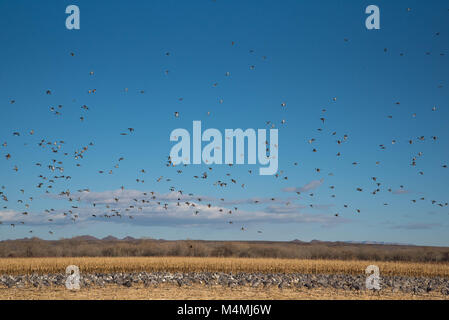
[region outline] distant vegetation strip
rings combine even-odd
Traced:
[[[274,258],[297,259],[338,260],[359,260],[421,262],[449,263],[449,247],[432,247],[397,245],[365,244],[358,244],[339,242],[322,242],[318,241],[306,242],[297,241],[285,242],[251,241],[210,241],[188,240],[172,241],[145,239],[134,239],[120,240],[110,237],[108,241],[87,237],[47,241],[35,238],[29,239],[0,241],[0,258],[35,257],[164,257],[169,256],[194,257]]]

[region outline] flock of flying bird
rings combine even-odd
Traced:
[[[201,208],[215,209],[221,214],[226,214],[230,217],[239,213],[238,207],[226,208],[225,206],[215,205],[199,196],[184,191],[171,186],[169,190],[171,194],[176,194],[176,199],[171,203],[154,191],[142,192],[140,197],[133,198],[131,203],[118,205],[121,200],[119,196],[114,197],[109,203],[91,203],[92,207],[101,210],[89,213],[93,218],[102,219],[121,218],[134,219],[133,212],[137,212],[150,205],[166,211],[170,210],[172,206],[189,208],[194,216],[201,213]],[[36,144],[40,148],[46,149],[53,158],[46,163],[35,163],[36,167],[41,167],[44,172],[38,176],[38,181],[36,188],[47,194],[56,194],[61,198],[67,199],[71,204],[69,208],[63,212],[64,216],[74,222],[80,218],[79,205],[73,205],[74,202],[82,202],[82,196],[90,192],[89,188],[72,191],[68,188],[62,191],[54,191],[54,187],[57,181],[63,181],[67,184],[70,184],[71,176],[64,174],[65,170],[63,157],[70,157],[74,159],[77,167],[81,167],[81,162],[86,156],[87,151],[94,146],[93,141],[71,152],[64,152],[65,140],[51,141],[42,139]],[[234,185],[244,189],[246,183],[228,173],[224,177],[212,182],[213,186],[225,188],[229,185]],[[22,213],[23,217],[31,215],[30,206],[34,199],[24,189],[20,189],[19,193],[23,197],[17,201],[17,205],[23,208]],[[0,196],[1,210],[9,209],[8,191],[4,185],[0,187]],[[8,142],[4,141],[0,146],[0,150],[4,152],[3,159],[9,164],[14,162],[15,156],[8,151]],[[386,187],[384,188],[378,177],[371,177],[372,181],[375,185],[374,190],[370,192],[375,195],[383,190],[393,192],[392,188]],[[114,170],[118,170],[121,162],[125,161],[125,157],[118,157],[116,162],[111,169],[98,170],[99,175],[112,174]],[[349,143],[349,134],[337,135],[336,131],[330,131],[335,140],[338,145]],[[209,178],[213,167],[209,166],[191,178],[205,180]],[[184,165],[174,166],[171,160],[168,156],[164,164],[175,171],[175,175],[182,175]],[[435,141],[439,138],[435,136],[425,137],[420,135],[419,137],[407,140],[408,144],[427,140]],[[61,116],[64,109],[62,104],[48,108],[50,112],[56,116]],[[52,214],[60,213],[52,207],[44,210],[50,225],[54,221]],[[319,118],[322,127],[316,130],[322,132],[327,120],[325,116],[327,109],[322,109]],[[410,166],[416,167],[423,153],[419,152],[410,159]],[[84,121],[89,111],[88,105],[81,105],[80,121]],[[12,138],[18,138],[25,135],[35,135],[34,129],[28,132],[12,132]],[[281,169],[273,176],[277,179],[288,180],[288,175]],[[448,202],[430,199],[431,204],[441,207],[448,207]],[[311,152],[318,152],[315,138],[311,138],[307,140],[311,147]],[[133,135],[135,129],[130,127],[117,134],[125,136]],[[174,178],[159,176],[153,179],[157,183],[162,181],[171,182]],[[270,128],[275,128],[276,124],[272,121],[266,121],[265,125]],[[287,109],[287,102],[283,101],[279,103],[279,109]],[[14,227],[18,224],[25,224],[26,219],[8,225]],[[438,106],[429,108],[429,112],[438,113]],[[142,177],[137,177],[135,181],[143,184],[146,180]],[[180,111],[173,111],[173,116],[178,119],[181,115]],[[17,174],[21,169],[14,163],[12,168]],[[425,200],[424,196],[410,201],[414,203]],[[96,89],[87,89],[88,94],[96,94]],[[144,175],[148,171],[144,169],[139,169],[139,174]],[[297,196],[304,196],[304,192],[296,190]],[[387,148],[385,144],[379,144],[379,148],[383,150]],[[355,192],[364,192],[363,188],[356,187]],[[298,166],[299,162],[292,162],[292,169]],[[280,124],[286,126],[286,119],[281,119]],[[227,223],[234,224],[233,218],[228,218]],[[255,70],[255,65],[248,65],[249,70]],[[315,168],[315,172],[322,173],[322,168]],[[247,231],[246,226],[239,226],[240,230]],[[47,95],[52,95],[52,90],[45,90]],[[336,186],[332,185],[328,187],[334,192]],[[88,76],[93,77],[95,71],[90,71]],[[447,170],[447,164],[442,163],[441,167]],[[11,99],[9,104],[15,104],[17,100]],[[230,77],[230,72],[224,72],[225,77]],[[332,97],[331,102],[337,102],[337,97]],[[358,166],[359,162],[353,161],[352,166]],[[339,212],[331,213],[336,217],[340,216]],[[355,208],[354,212],[361,213],[361,209]],[[286,200],[285,205],[289,206],[292,202]],[[390,144],[397,144],[396,140],[392,139]],[[120,186],[121,191],[125,192],[125,186]],[[258,204],[260,200],[255,199],[253,204]],[[249,54],[253,55],[255,50],[249,50]],[[75,53],[71,51],[70,56],[76,57]],[[423,171],[419,170],[418,175],[424,175]],[[315,193],[310,193],[306,196],[313,197]],[[221,203],[225,203],[225,198],[220,198]],[[387,115],[387,119],[392,119],[393,115]],[[344,204],[343,208],[348,208],[350,204]],[[335,156],[340,157],[342,152],[338,152]],[[168,75],[170,71],[165,69],[164,73]],[[384,53],[388,52],[388,48],[383,48]],[[170,52],[166,52],[165,56],[170,57]],[[230,45],[234,47],[236,43],[232,41]],[[139,94],[144,94],[145,90],[140,90]],[[411,117],[417,117],[416,113],[412,113]],[[253,174],[253,170],[248,170],[248,174]],[[263,61],[267,59],[266,55],[262,57]],[[405,190],[402,184],[399,190]],[[219,99],[219,103],[223,103],[223,99]],[[380,165],[380,161],[376,161],[376,165]],[[346,37],[343,42],[349,42]],[[213,83],[214,88],[219,83]],[[270,199],[272,201],[276,201],[275,197]],[[125,93],[130,89],[124,88]],[[400,101],[393,104],[400,105]],[[335,193],[330,196],[336,198]],[[435,37],[441,34],[436,32]],[[430,51],[424,54],[431,55]],[[48,233],[53,234],[52,229]],[[444,52],[439,53],[442,57]],[[183,97],[178,98],[181,102]],[[208,116],[212,113],[207,111]],[[262,233],[261,229],[256,232]],[[437,87],[442,88],[442,84]]]

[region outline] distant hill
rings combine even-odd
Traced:
[[[77,236],[70,239],[75,240],[88,241],[92,241],[99,240],[99,239],[93,236],[87,235],[83,235],[81,236]]]
[[[108,236],[101,239],[103,241],[133,241],[138,240],[130,236],[127,236],[122,239],[120,239],[111,235]]]
[[[128,237],[125,237],[121,240],[124,241],[132,241],[136,240],[136,239],[130,236],[126,236]]]
[[[109,235],[109,236],[103,238],[100,240],[107,241],[115,241],[119,240],[119,239],[113,236]]]
[[[344,243],[359,244],[368,244],[385,245],[392,245],[409,246],[416,246],[413,244],[397,243],[391,242],[387,242],[369,241],[343,241]]]

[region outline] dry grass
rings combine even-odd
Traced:
[[[196,285],[180,288],[176,286],[168,284],[164,284],[157,287],[146,288],[142,285],[129,288],[114,285],[101,288],[97,287],[89,288],[84,288],[78,291],[72,291],[68,290],[63,287],[47,288],[26,288],[20,289],[14,288],[8,289],[4,288],[0,288],[0,300],[37,300],[41,299],[50,300],[64,299],[77,300],[81,299],[86,300],[124,300],[128,299],[137,300],[251,300],[297,300],[301,299],[314,300],[348,300],[352,299],[363,300],[396,300],[411,299],[442,300],[448,298],[437,292],[419,295],[415,295],[402,293],[394,293],[390,291],[381,291],[381,293],[375,293],[368,291],[360,291],[360,292],[329,289],[300,289],[292,288],[286,289],[270,288],[260,289],[243,286],[234,288],[230,288],[219,286],[212,286]]]
[[[35,273],[39,274],[58,273],[64,272],[67,266],[73,264],[79,266],[81,273],[96,273],[131,272],[145,271],[150,272],[200,272],[204,271],[213,272],[230,272],[237,273],[241,272],[282,273],[329,274],[363,274],[368,265],[373,264],[379,266],[381,275],[395,275],[429,277],[438,276],[449,278],[449,263],[423,263],[401,262],[366,261],[318,260],[257,258],[226,258],[170,257],[78,257],[74,258],[0,258],[0,274],[30,274]]]
[[[449,247],[432,247],[397,245],[353,244],[338,242],[321,242],[317,241],[307,242],[232,241],[215,241],[183,240],[173,241],[142,239],[126,240],[94,240],[90,237],[83,236],[74,238],[49,241],[35,238],[27,239],[0,241],[0,258],[37,257],[170,257],[218,257],[251,258],[304,259],[331,260],[357,260],[427,262],[449,263]]]

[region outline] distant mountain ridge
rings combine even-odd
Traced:
[[[138,240],[130,236],[127,236],[122,239],[120,239],[114,236],[110,235],[100,239],[93,236],[88,235],[84,235],[80,236],[77,236],[70,239],[88,241],[131,241]]]
[[[387,242],[369,241],[342,241],[346,243],[357,244],[369,244],[386,245],[396,245],[411,246],[415,246],[414,244],[404,243]]]
[[[355,244],[376,245],[388,245],[409,246],[415,246],[417,245],[405,243],[386,242],[378,241],[350,241],[352,240],[344,241],[326,241],[318,240],[314,239],[308,242],[297,239],[295,239],[290,242],[297,243],[301,243],[303,244],[308,243],[312,244],[325,243],[342,243]]]
[[[310,241],[305,241],[296,239],[289,241],[284,241],[287,242],[301,244],[346,244],[377,245],[383,245],[412,246],[418,246],[414,244],[402,243],[389,242],[375,241],[354,241],[350,240],[346,241],[326,241],[318,240],[314,239]],[[138,238],[127,236],[121,239],[111,235],[109,235],[100,239],[94,236],[88,235],[83,235],[70,238],[65,238],[64,240],[92,241],[108,241],[112,242],[117,241],[122,241],[129,242],[139,240],[152,240],[167,241],[162,239],[154,239],[146,237]],[[26,238],[11,240],[4,240],[0,241],[0,242],[7,241],[13,241],[38,240],[43,240],[37,237],[33,237],[31,238]],[[238,240],[229,240],[228,242],[241,242]],[[186,241],[190,240],[197,241],[192,239],[185,239],[177,241]],[[209,241],[227,242],[222,240],[211,240]],[[280,242],[278,241],[260,241],[263,242]],[[53,241],[58,241],[56,240],[50,240]]]

